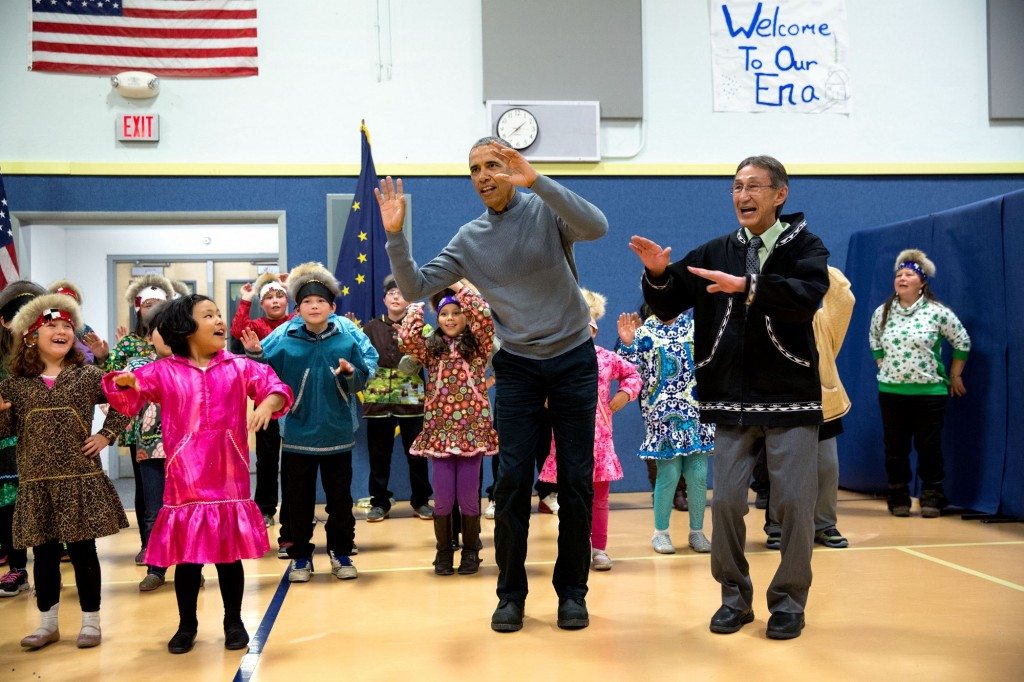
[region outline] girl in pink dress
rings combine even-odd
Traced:
[[[429,374],[425,391],[424,426],[410,448],[410,454],[432,458],[432,483],[435,499],[434,522],[436,543],[435,574],[453,575],[452,511],[457,498],[462,517],[463,548],[458,573],[475,574],[479,566],[480,503],[479,486],[482,458],[497,453],[497,434],[492,425],[485,375],[494,341],[494,327],[489,305],[461,280],[444,291],[435,305],[438,312],[438,329],[425,335],[422,305],[411,305],[399,331],[399,348],[422,364]]]
[[[180,626],[167,645],[170,653],[187,653],[193,646],[198,626],[196,607],[203,563],[216,563],[225,612],[224,625],[226,649],[242,649],[249,643],[240,614],[244,582],[241,559],[260,558],[269,548],[265,526],[259,509],[251,499],[247,431],[265,428],[270,419],[281,417],[293,401],[292,393],[269,366],[225,352],[226,325],[213,301],[203,295],[189,295],[172,301],[159,315],[155,326],[174,354],[130,372],[108,374],[104,379],[104,389],[112,408],[125,415],[137,414],[146,402],[160,403],[166,463],[164,505],[158,513],[146,551],[145,564],[161,566],[176,565],[175,584]],[[246,423],[246,398],[251,398],[257,407]]]
[[[642,381],[636,368],[611,351],[595,345],[598,364],[598,396],[595,426],[594,467],[594,490],[591,539],[592,544],[591,563],[593,570],[611,570],[612,562],[607,553],[610,482],[624,478],[614,447],[612,425],[612,415],[638,396],[642,386]],[[591,334],[595,337],[598,330],[597,321],[605,314],[606,298],[601,295],[583,288],[582,292],[591,312]],[[540,474],[540,481],[555,482],[557,477],[555,446],[552,439],[551,451]],[[613,380],[618,382],[617,392],[612,396],[611,389]]]

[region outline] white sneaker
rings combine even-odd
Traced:
[[[554,515],[558,515],[559,505],[557,499],[557,493],[551,493],[539,501],[538,506],[538,513],[549,513]]]
[[[484,517],[487,519],[492,520],[495,518],[495,504],[492,500],[488,505],[484,513]]]
[[[652,547],[657,553],[666,554],[674,554],[676,550],[673,544],[670,536],[668,532],[661,533],[655,532],[652,537]]]
[[[712,547],[711,543],[702,531],[690,531],[689,536],[689,545],[693,551],[700,553],[709,553]]]
[[[592,552],[591,566],[594,571],[606,571],[611,570],[613,563],[605,550],[594,549]]]
[[[309,582],[314,571],[313,566],[312,558],[303,558],[301,559],[295,559],[291,561],[288,573],[288,578],[289,582]]]
[[[358,577],[357,569],[348,557],[338,557],[332,550],[329,555],[331,566],[331,572],[338,580],[345,580],[354,579]]]

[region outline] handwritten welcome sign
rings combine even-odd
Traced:
[[[714,88],[714,112],[761,112],[770,111],[849,114],[851,110],[851,89],[847,68],[848,40],[845,0],[777,0],[773,2],[746,0],[709,0]]]

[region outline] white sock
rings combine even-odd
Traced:
[[[652,540],[660,536],[668,536],[670,532],[666,529],[667,530],[658,530],[656,528],[652,537]]]
[[[58,630],[58,615],[59,603],[54,605],[47,611],[40,611],[41,621],[40,626],[36,632],[41,632],[46,634],[50,634]]]
[[[83,632],[87,628],[94,628],[98,633],[100,630],[100,612],[82,612],[82,628]]]

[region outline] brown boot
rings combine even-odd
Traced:
[[[483,547],[480,541],[480,514],[472,516],[463,515],[462,519],[463,527],[463,546],[458,573],[462,575],[474,574],[478,571],[480,564],[479,550]]]
[[[435,559],[433,563],[435,574],[440,575],[452,575],[454,571],[453,563],[454,557],[454,552],[452,548],[452,519],[450,515],[444,516],[434,515],[433,521],[436,543],[436,550]]]

